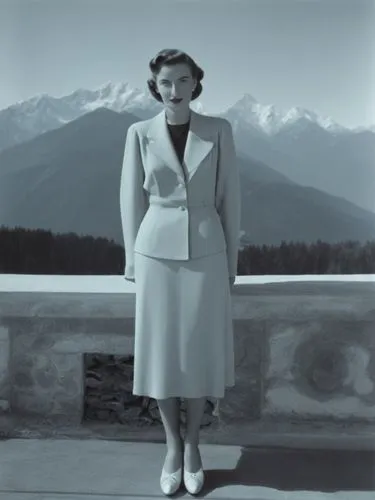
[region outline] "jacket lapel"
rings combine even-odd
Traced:
[[[176,153],[174,147],[167,125],[165,110],[163,110],[151,120],[147,135],[149,146],[153,153],[163,160],[171,169],[173,169],[181,181],[185,183],[185,178],[184,171]],[[188,175],[187,182],[189,182],[202,161],[212,149],[214,142],[210,137],[205,137],[203,124],[200,115],[191,109],[190,127],[189,128],[183,161]]]

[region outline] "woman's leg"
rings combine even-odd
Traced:
[[[168,473],[174,472],[180,468],[182,464],[182,451],[183,447],[182,445],[183,441],[180,432],[180,415],[179,398],[172,397],[174,398],[161,399],[157,399],[157,403],[164,428],[166,437],[167,453],[164,466],[165,471]]]
[[[201,459],[198,446],[199,444],[199,436],[202,419],[206,402],[206,397],[200,398],[186,398],[187,404],[187,427],[185,439],[184,458],[186,468],[188,472],[197,472],[202,465]]]

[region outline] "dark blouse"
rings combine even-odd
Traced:
[[[182,165],[186,143],[190,124],[190,119],[187,123],[179,125],[172,125],[167,122],[168,129],[178,157]]]

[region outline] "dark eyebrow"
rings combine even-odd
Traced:
[[[189,75],[187,75],[180,77],[179,80],[186,78],[189,78]],[[160,80],[163,81],[170,81],[166,79],[165,79]]]

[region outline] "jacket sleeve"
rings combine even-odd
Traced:
[[[225,119],[221,119],[219,137],[218,160],[218,166],[216,190],[216,208],[220,217],[226,241],[227,251],[228,268],[230,277],[236,276],[237,270],[241,215],[241,201],[239,171],[236,155],[232,129],[230,122]]]
[[[125,266],[124,277],[129,280],[134,281],[134,248],[135,242],[140,225],[149,205],[146,191],[143,189],[144,177],[144,172],[140,150],[139,138],[133,123],[128,129],[126,137],[123,159],[120,183],[120,208],[125,254]]]

